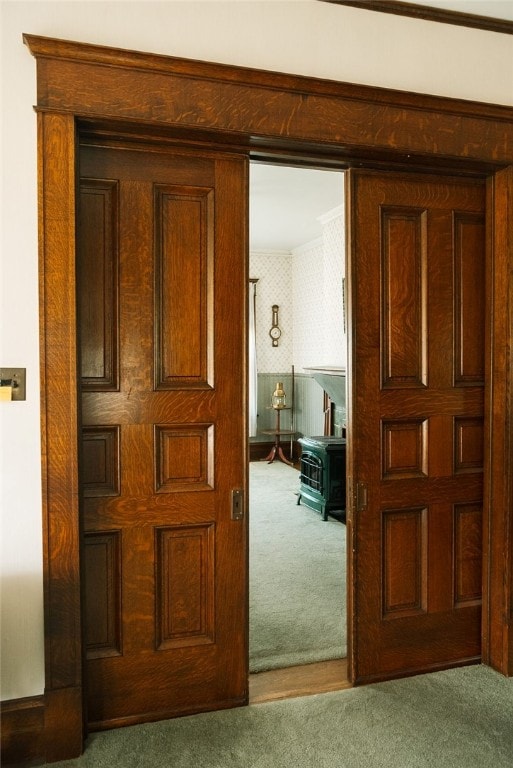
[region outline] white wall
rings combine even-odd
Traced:
[[[324,262],[323,241],[321,237],[316,240],[294,249],[293,254],[292,286],[293,306],[293,330],[294,334],[293,361],[297,372],[301,373],[306,366],[324,365],[324,316],[322,307],[324,292]]]
[[[27,399],[25,403],[1,404],[1,482],[2,550],[1,554],[2,604],[2,700],[40,694],[44,686],[43,643],[38,362],[36,185],[35,76],[35,63],[21,43],[22,32],[173,55],[415,91],[513,105],[513,36],[504,35],[376,13],[309,0],[254,2],[100,2],[22,2],[3,0],[1,6],[2,148],[2,226],[0,346],[0,365],[27,367]]]

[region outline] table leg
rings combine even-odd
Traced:
[[[275,444],[268,455],[264,460],[268,462],[269,464],[273,462],[275,460],[277,452],[277,445]]]
[[[285,456],[281,447],[279,444],[278,449],[278,458],[284,463],[288,465],[293,466],[293,462],[288,460]]]

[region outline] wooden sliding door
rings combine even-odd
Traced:
[[[233,513],[232,492],[246,487],[245,354],[247,162],[243,157],[180,153],[163,148],[103,147],[83,145],[80,151],[79,232],[79,331],[81,366],[83,535],[87,706],[90,728],[102,728],[245,703],[247,695],[247,646],[246,521]]]
[[[353,590],[353,677],[360,682],[407,674],[479,659],[481,652],[482,521],[484,441],[485,237],[485,189],[479,180],[350,171],[348,178],[353,337],[351,358],[353,395],[350,441],[349,473],[352,481]]]

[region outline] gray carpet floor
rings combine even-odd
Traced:
[[[347,649],[346,630],[346,529],[344,524],[332,518],[322,522],[320,514],[304,505],[296,505],[300,472],[282,463],[251,462],[250,471],[250,672],[256,672],[325,660],[345,657]]]
[[[63,768],[259,768],[511,768],[513,764],[513,680],[504,678],[486,667],[473,666],[337,692],[146,724],[92,735],[82,758],[53,765]]]

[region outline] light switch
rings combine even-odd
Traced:
[[[0,369],[0,400],[7,401],[5,400],[19,401],[26,400],[26,368],[0,368]]]

